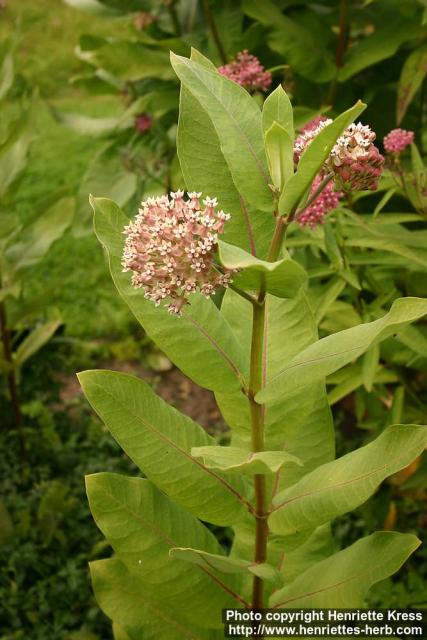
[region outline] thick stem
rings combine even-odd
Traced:
[[[7,317],[5,304],[4,301],[0,303],[0,329],[4,358],[10,367],[10,369],[7,374],[7,378],[10,398],[20,445],[21,457],[25,458],[26,453],[25,440],[22,428],[22,416],[16,379],[15,371],[13,367],[12,348],[9,328],[7,325]]]
[[[215,21],[214,17],[209,4],[209,0],[203,0],[203,4],[205,16],[207,22],[213,39],[219,54],[221,60],[224,65],[227,63],[227,56],[224,47],[220,38],[218,30]]]
[[[263,362],[265,315],[265,294],[261,292],[258,299],[258,304],[253,304],[253,317],[249,390],[250,413],[251,417],[252,451],[259,452],[264,450],[264,407],[255,401],[256,394],[262,388],[263,380]],[[256,525],[254,562],[261,563],[266,561],[268,530],[267,519],[266,488],[265,475],[254,475],[255,501],[255,513]],[[253,582],[252,609],[259,609],[263,607],[263,580],[255,575]]]

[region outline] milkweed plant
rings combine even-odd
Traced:
[[[171,63],[181,83],[177,149],[186,188],[143,200],[135,218],[130,221],[112,200],[91,197],[97,237],[107,252],[114,284],[146,332],[185,375],[213,393],[230,433],[230,446],[219,445],[201,426],[160,399],[148,384],[137,377],[107,370],[87,371],[78,374],[84,393],[117,442],[143,473],[141,478],[102,472],[87,476],[87,492],[93,517],[114,551],[113,557],[90,563],[94,590],[101,608],[112,619],[116,638],[169,640],[223,637],[221,610],[227,607],[257,610],[261,608],[361,607],[371,586],[396,572],[420,543],[415,535],[391,531],[375,532],[340,550],[335,546],[330,522],[365,502],[385,478],[409,465],[427,446],[427,427],[411,424],[389,425],[370,443],[336,460],[332,416],[326,393],[325,378],[427,313],[427,299],[398,298],[383,317],[320,338],[307,293],[309,284],[306,272],[285,247],[289,225],[313,228],[322,223],[326,214],[356,190],[376,190],[385,164],[369,125],[354,122],[366,107],[361,101],[334,119],[318,117],[295,136],[292,106],[281,85],[269,94],[260,110],[258,98],[237,80],[249,81],[241,69],[219,70],[196,50],[189,59],[172,54]],[[226,528],[231,542],[226,552],[215,533]],[[388,148],[404,143],[393,136]],[[266,88],[268,78],[262,74],[259,84]]]

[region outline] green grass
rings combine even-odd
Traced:
[[[85,93],[69,84],[69,77],[81,71],[82,64],[75,58],[74,49],[81,33],[116,35],[127,28],[124,20],[108,20],[94,17],[70,8],[58,0],[20,0],[19,4],[10,2],[1,17],[0,38],[11,37],[18,38],[16,60],[18,89],[33,89],[37,85],[39,93],[35,122],[36,138],[31,148],[28,165],[13,194],[13,213],[25,224],[34,218],[34,212],[38,205],[63,190],[74,196],[91,158],[105,142],[78,134],[55,121],[49,110],[50,103],[57,109],[82,113],[93,116],[112,115],[122,109],[118,99],[111,96],[88,97]],[[114,289],[102,251],[93,233],[77,239],[70,230],[52,248],[44,260],[26,275],[24,292],[28,302],[49,295],[49,303],[59,309],[65,323],[65,333],[69,336],[88,338],[121,334],[129,327],[130,315]],[[7,106],[14,109],[13,103]]]

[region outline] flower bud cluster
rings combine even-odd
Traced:
[[[383,141],[385,151],[389,153],[398,154],[408,147],[414,140],[415,135],[413,131],[410,131],[399,128],[390,131],[385,137]]]
[[[184,199],[184,191],[180,190],[160,197],[150,198],[142,202],[137,216],[124,230],[126,238],[122,262],[123,270],[132,272],[132,285],[137,288],[144,288],[145,298],[154,302],[157,306],[164,300],[170,313],[180,315],[183,306],[187,304],[189,295],[198,291],[207,297],[211,296],[218,287],[227,287],[231,281],[232,271],[219,272],[213,264],[217,247],[218,234],[223,233],[225,222],[230,219],[230,215],[221,211],[216,211],[217,199],[207,197],[200,203],[201,193],[188,193],[188,198]]]
[[[325,163],[324,169],[326,173],[333,172],[334,180],[338,189],[347,191],[354,190],[376,190],[383,170],[384,158],[373,143],[376,135],[367,125],[352,123],[338,139]],[[295,142],[294,149],[294,159],[296,164],[305,150],[319,133],[333,121],[329,119],[317,120],[308,124]]]
[[[257,57],[245,50],[237,54],[236,58],[231,62],[218,68],[219,73],[247,89],[257,91],[267,91],[271,85],[272,79],[271,73],[265,70]]]
[[[366,125],[352,123],[337,141],[331,153],[328,164],[335,175],[335,180],[338,187],[347,191],[354,190],[376,190],[383,170],[384,158],[373,143],[376,137],[375,133]]]
[[[329,182],[312,203],[301,212],[297,217],[297,221],[302,227],[307,226],[311,227],[313,229],[319,224],[323,224],[326,214],[336,208],[344,194],[342,192],[336,191],[333,182]],[[313,195],[319,187],[324,176],[323,177],[320,173],[313,182],[309,198]]]

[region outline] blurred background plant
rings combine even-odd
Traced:
[[[140,197],[161,193],[184,184],[174,149],[180,89],[169,63],[169,49],[186,56],[193,45],[223,67],[247,49],[272,76],[271,90],[281,82],[295,104],[298,131],[319,113],[332,117],[359,98],[369,103],[362,120],[377,132],[377,144],[386,156],[387,169],[376,192],[360,192],[350,201],[344,197],[315,229],[294,224],[289,230],[288,248],[310,272],[309,295],[322,335],[377,318],[401,295],[427,296],[426,172],[424,167],[427,54],[426,34],[427,10],[425,0],[318,0],[237,1],[225,0],[68,0],[61,2],[23,0],[0,4],[0,107],[0,248],[2,281],[0,297],[11,347],[9,357],[3,346],[0,383],[1,446],[0,560],[3,569],[0,585],[0,639],[105,640],[112,637],[110,627],[92,597],[86,562],[105,553],[84,498],[83,475],[100,470],[135,472],[83,403],[73,376],[76,369],[109,366],[149,378],[161,393],[223,440],[228,434],[211,398],[178,373],[137,326],[114,291],[103,256],[93,234],[88,194],[109,195],[133,214]],[[427,423],[427,326],[421,323],[402,332],[397,341],[374,346],[361,362],[328,378],[342,453],[376,436],[387,425],[398,421]],[[427,495],[427,461],[424,457],[389,482],[355,514],[337,519],[336,532],[343,545],[376,528],[411,530],[423,537],[427,525],[423,508]],[[398,576],[377,586],[371,593],[371,604],[400,606],[427,605],[427,557],[423,546]],[[414,132],[414,142],[396,155],[381,145],[385,135],[397,127]],[[26,440],[27,460],[22,465],[10,395],[11,372],[18,386],[21,430]],[[260,104],[268,92],[251,88]]]

